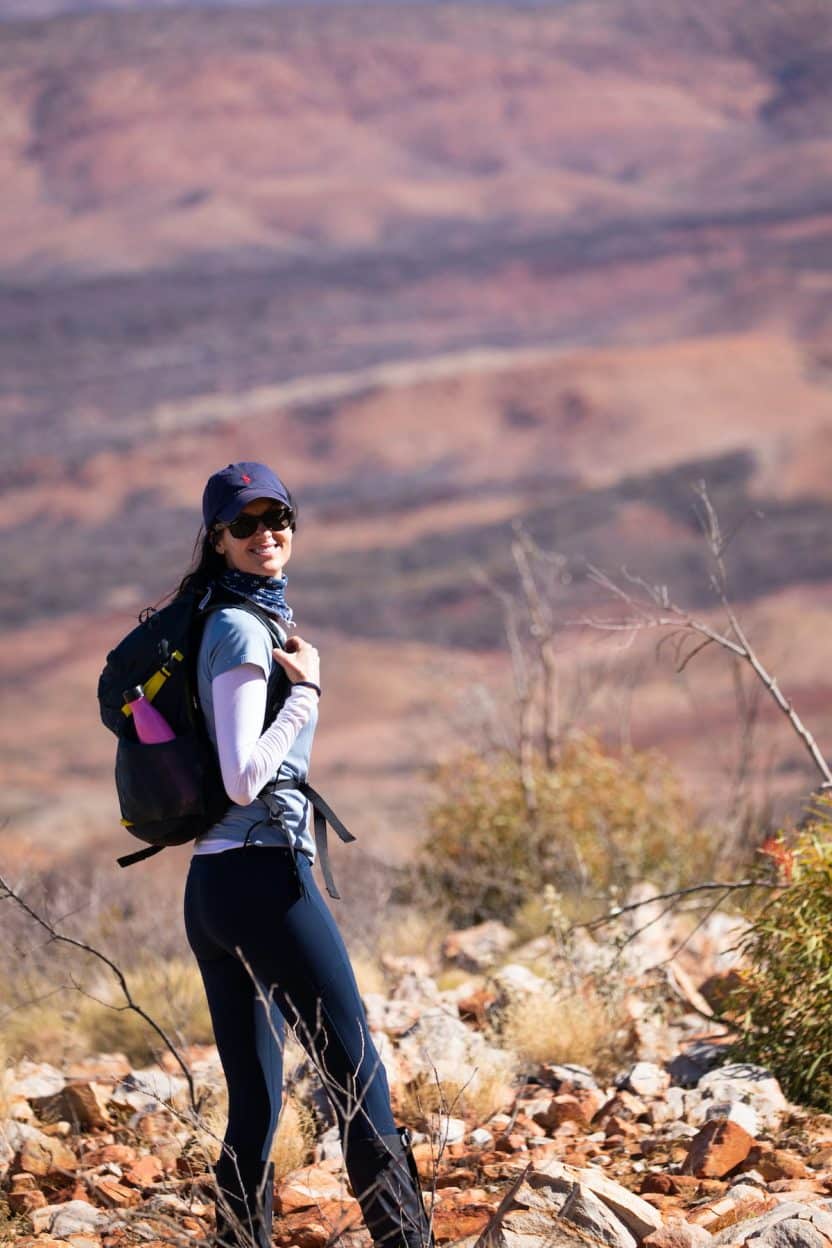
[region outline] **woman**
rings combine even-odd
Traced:
[[[347,1172],[375,1244],[390,1248],[421,1248],[433,1243],[405,1131],[395,1129],[385,1070],[374,1047],[345,945],[311,875],[316,848],[308,829],[308,801],[297,785],[305,783],[321,692],[318,650],[293,632],[292,612],[284,596],[296,522],[295,501],[281,480],[263,463],[235,463],[211,476],[203,495],[204,537],[198,567],[183,580],[179,592],[210,590],[212,600],[198,656],[198,692],[208,732],[216,748],[224,786],[232,804],[225,816],[196,841],[185,893],[186,933],[201,970],[229,1094],[228,1127],[216,1171],[218,1232],[221,1244],[270,1246],[272,1172],[268,1159],[281,1104],[283,1030],[288,1020],[320,1071],[339,1123]],[[271,724],[263,725],[270,678],[282,676],[288,679],[288,696]],[[281,787],[262,797],[263,786],[276,779]],[[283,644],[276,647],[267,619]]]

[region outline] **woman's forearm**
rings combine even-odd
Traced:
[[[243,664],[215,677],[211,683],[219,759],[224,787],[230,799],[238,805],[249,805],[267,782],[272,778],[312,713],[318,696],[315,690],[305,686],[293,687],[272,724],[261,734],[267,699],[267,682],[263,670],[254,664]]]

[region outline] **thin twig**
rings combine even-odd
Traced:
[[[102,962],[114,975],[125,998],[126,1006],[113,1008],[131,1009],[157,1034],[182,1071],[188,1085],[190,1101],[195,1115],[200,1111],[192,1075],[186,1063],[173,1042],[164,1030],[133,998],[124,975],[119,966],[106,955],[86,942],[62,934],[30,905],[0,875],[0,900],[7,898],[12,900],[37,924],[48,933],[50,940],[76,948]]]

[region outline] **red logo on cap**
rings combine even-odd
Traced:
[[[246,474],[241,474],[242,480],[245,484],[251,484],[251,477]]]

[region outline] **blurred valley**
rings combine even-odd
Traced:
[[[727,534],[732,595],[756,645],[821,743],[832,749],[832,677],[828,676],[832,572],[832,14],[826,0],[582,0],[569,3],[92,4],[0,2],[0,471],[3,810],[11,854],[43,856],[89,846],[111,858],[124,849],[111,782],[114,741],[98,722],[94,684],[107,652],[143,607],[172,589],[190,561],[205,476],[234,458],[267,459],[298,494],[301,512],[287,595],[305,634],[321,648],[326,688],[312,778],[372,852],[403,860],[422,835],[430,765],[514,714],[511,668],[499,592],[519,593],[510,547],[516,520],[549,552],[564,711],[615,744],[656,745],[670,754],[705,807],[728,799],[744,750],[729,660],[708,650],[679,673],[655,633],[634,640],[588,628],[584,617],[622,615],[587,576],[590,564],[668,585],[673,600],[719,620],[692,488],[705,479]],[[761,713],[752,768],[759,799],[794,817],[817,775],[773,707]]]

